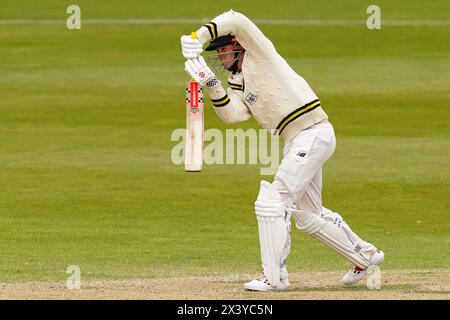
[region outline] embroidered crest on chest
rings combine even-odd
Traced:
[[[252,105],[257,101],[258,97],[258,96],[252,93],[250,93],[245,97],[245,101],[250,105]]]

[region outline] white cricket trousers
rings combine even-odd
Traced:
[[[322,219],[334,221],[338,219],[345,223],[340,215],[322,206],[322,167],[327,160],[331,157],[334,152],[336,145],[335,133],[332,125],[327,119],[302,131],[295,137],[285,144],[283,151],[283,159],[275,178],[273,184],[279,192],[285,205],[288,206],[295,205],[296,209],[319,215]],[[348,233],[353,242],[359,243],[363,246],[373,247],[372,245],[362,240],[348,227]],[[288,232],[288,237],[284,248],[283,261],[284,266],[290,251],[290,236]],[[294,212],[293,215],[297,228],[302,230],[302,220],[306,216]],[[287,223],[290,232],[290,217],[288,216]]]
[[[297,209],[312,212],[321,213],[322,209],[322,168],[324,164],[332,155],[336,146],[336,141],[333,127],[327,119],[304,130],[284,145],[283,152],[283,159],[273,183],[281,194],[282,198],[286,205],[295,204]]]

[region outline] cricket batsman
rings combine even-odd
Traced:
[[[205,86],[218,116],[226,123],[244,122],[253,116],[261,126],[284,138],[283,159],[272,183],[262,180],[255,204],[255,209],[258,225],[262,267],[262,275],[244,285],[245,289],[254,291],[287,290],[290,285],[288,278],[287,259],[290,252],[290,221],[292,215],[297,228],[316,239],[352,263],[353,267],[343,276],[342,281],[345,285],[353,285],[362,279],[371,265],[379,266],[383,261],[385,255],[372,244],[361,239],[348,225],[338,213],[324,207],[322,203],[322,166],[333,154],[336,144],[334,130],[317,96],[302,76],[297,74],[278,53],[272,43],[252,21],[242,14],[231,10],[218,16],[198,29],[194,38],[189,35],[181,36],[182,53],[186,59],[185,70],[196,81]],[[216,50],[215,60],[231,73],[228,79],[228,86],[226,90],[202,57],[203,47],[208,41],[207,51]],[[216,71],[217,62],[212,64]]]

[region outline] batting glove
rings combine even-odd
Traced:
[[[183,56],[187,59],[194,59],[198,57],[203,51],[203,46],[201,42],[197,39],[193,39],[192,37],[187,35],[183,35],[181,38],[181,42],[182,52]]]
[[[212,79],[217,77],[215,75],[207,65],[203,57],[199,56],[198,58],[194,59],[188,59],[185,63],[185,69],[186,71],[194,80],[202,85],[204,85]]]

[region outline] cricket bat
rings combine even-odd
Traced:
[[[185,172],[198,172],[202,170],[203,160],[204,132],[204,111],[203,90],[199,83],[192,80],[186,84],[186,128],[185,151]],[[191,37],[196,38],[195,32],[193,32]]]

